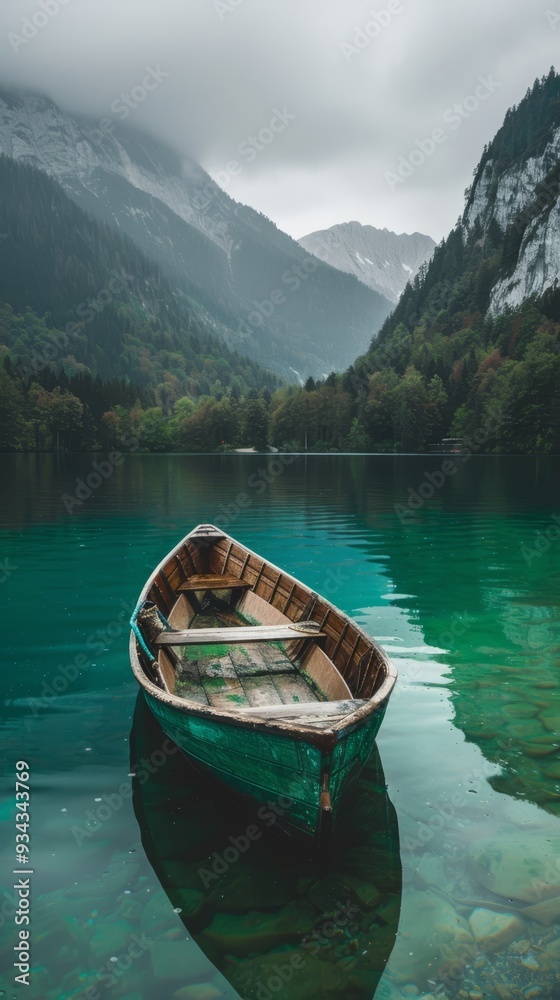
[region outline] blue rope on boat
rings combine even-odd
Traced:
[[[146,656],[148,657],[150,662],[154,661],[154,657],[152,652],[147,645],[137,622],[137,615],[144,605],[144,601],[141,601],[135,608],[130,620],[130,625],[141,648]]]
[[[130,625],[141,648],[150,661],[153,662],[155,658],[153,653],[147,645],[137,621],[138,612],[144,607],[145,601],[141,601],[135,608],[130,620]],[[167,620],[160,610],[156,608],[157,613],[162,623],[166,628],[170,628],[169,622]]]

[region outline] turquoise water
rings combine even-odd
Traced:
[[[440,457],[308,456],[284,463],[264,456],[220,456],[131,456],[98,486],[82,488],[74,505],[77,481],[92,475],[94,457],[1,457],[0,592],[5,624],[1,688],[4,779],[0,815],[0,988],[7,997],[151,1000],[249,997],[310,998],[442,996],[557,999],[560,971],[560,476],[555,459],[474,458],[443,475]],[[144,713],[128,666],[126,619],[150,570],[185,532],[200,521],[213,521],[350,612],[391,654],[401,674],[330,875],[320,875],[264,831],[233,863],[223,856],[250,823],[163,747],[165,739]],[[19,932],[14,915],[16,853],[15,783],[18,760],[30,768],[31,986],[14,986],[13,951]]]

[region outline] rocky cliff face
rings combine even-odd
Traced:
[[[181,161],[158,143],[118,131],[96,128],[97,124],[67,115],[50,100],[33,94],[0,95],[0,151],[11,158],[23,161],[43,170],[59,182],[74,199],[92,204],[92,199],[108,198],[104,206],[98,205],[96,210],[117,222],[121,213],[136,214],[130,202],[115,202],[115,195],[123,193],[123,184],[165,206],[186,223],[193,226],[226,250],[231,250],[231,239],[227,238],[223,209],[230,200],[198,165],[191,161],[184,169]],[[207,210],[211,203],[214,210],[210,214]]]
[[[421,265],[429,259],[436,244],[431,237],[418,233],[398,235],[386,229],[378,229],[354,221],[344,224],[336,225],[325,231],[318,231],[298,240],[304,248],[322,260],[341,271],[353,274],[362,282],[394,303],[398,301],[408,281],[415,277]]]
[[[552,130],[544,151],[513,164],[501,173],[491,159],[486,163],[483,173],[471,190],[463,220],[470,230],[478,219],[485,229],[494,219],[504,235],[509,231],[509,238],[517,245],[517,257],[508,276],[500,279],[493,287],[490,302],[490,310],[494,315],[503,312],[506,307],[518,307],[527,297],[538,296],[559,284],[560,276],[560,182],[557,174],[560,157],[560,127]]]

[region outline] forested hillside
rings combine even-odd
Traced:
[[[553,71],[535,84],[517,108],[513,108],[476,169],[463,216],[405,292],[368,351],[346,371],[316,382],[310,377],[303,388],[275,385],[272,376],[216,345],[197,309],[171,292],[158,272],[128,243],[88,220],[47,177],[0,159],[1,186],[23,201],[19,213],[2,202],[0,220],[2,266],[0,294],[8,304],[0,308],[0,333],[6,361],[2,382],[3,448],[52,447],[106,447],[133,440],[135,448],[203,451],[270,444],[287,450],[421,451],[449,437],[461,438],[471,451],[558,454],[560,449],[560,243],[555,234],[559,213],[560,77]]]
[[[80,209],[113,232],[128,236],[141,254],[157,268],[175,294],[186,296],[206,317],[209,327],[226,348],[234,350],[290,382],[343,370],[367,345],[391,311],[392,303],[348,274],[341,273],[314,257],[261,213],[232,199],[195,161],[181,156],[167,145],[120,122],[102,135],[98,122],[71,115],[44,96],[27,92],[4,91],[0,86],[0,152],[19,163],[40,166]],[[277,129],[289,128],[293,114],[273,119]]]
[[[114,405],[160,408],[162,420],[171,415],[176,402],[186,397],[190,409],[204,395],[228,393],[235,399],[275,389],[279,381],[270,373],[224,347],[214,335],[210,320],[198,306],[173,291],[156,266],[147,261],[128,239],[92,219],[68,199],[57,183],[33,168],[0,156],[0,350],[3,362],[1,414],[1,446],[11,448],[52,447],[64,432],[75,448],[103,445],[101,414]],[[77,399],[66,411],[60,427],[54,427],[59,419],[48,415],[50,392],[56,389]],[[37,390],[42,392],[43,413],[38,403]],[[52,400],[52,407],[61,409],[60,400]]]
[[[435,251],[432,259],[407,289],[367,353],[358,359],[344,376],[332,375],[323,386],[308,384],[306,393],[281,389],[276,398],[282,400],[272,415],[274,440],[303,444],[306,436],[311,447],[383,451],[420,451],[448,436],[470,439],[478,451],[556,453],[560,452],[560,244],[554,228],[560,218],[559,195],[560,78],[552,69],[548,76],[536,81],[518,107],[511,109],[495,139],[485,149],[468,194],[464,217]]]

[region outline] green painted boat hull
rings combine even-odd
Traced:
[[[144,851],[170,903],[164,930],[173,930],[173,948],[191,947],[193,940],[235,988],[235,996],[254,1000],[296,998],[339,1000],[372,1000],[395,943],[400,914],[402,879],[397,816],[388,795],[381,761],[375,747],[363,770],[336,843],[335,863],[323,871],[294,842],[283,844],[266,821],[249,820],[232,796],[218,795],[205,775],[198,775],[185,755],[169,753],[147,781],[141,760],[157,761],[168,743],[143,698],[138,697],[130,737],[133,804]],[[274,973],[274,965],[284,966],[296,955],[297,971],[279,991],[263,987]],[[166,934],[153,934],[152,955],[165,970],[170,956]],[[225,992],[225,985],[215,981],[209,967],[196,978],[210,981]],[[182,928],[191,941],[178,943],[177,930]],[[155,919],[166,919],[160,897]],[[246,836],[253,823],[254,836]]]
[[[371,753],[397,674],[382,648],[349,617],[294,578],[213,525],[204,524],[194,529],[163,559],[144,586],[131,619],[130,655],[132,668],[153,715],[170,738],[198,768],[240,799],[261,819],[275,814],[277,832],[305,836],[310,853],[326,858],[339,823],[347,811],[346,804]],[[309,636],[295,639],[284,659],[300,667],[303,692],[283,691],[279,680],[272,702],[265,681],[273,668],[262,654],[250,679],[264,677],[258,697],[242,685],[246,663],[237,668],[225,644],[223,652],[232,664],[211,663],[214,673],[206,674],[197,653],[189,666],[184,656],[166,654],[164,647],[182,648],[186,636],[191,654],[196,644],[190,629],[206,607],[208,593],[220,606],[226,621],[216,631],[202,636],[207,654],[216,638],[222,644],[230,635],[232,610],[253,628],[243,642],[274,642],[277,624],[295,635],[302,624]],[[235,700],[241,688],[250,711]],[[316,706],[312,681],[323,696]],[[208,682],[219,678],[219,690]],[[162,636],[169,623],[173,634]],[[294,703],[301,702],[301,709],[293,712]]]
[[[210,719],[180,711],[144,691],[148,705],[164,731],[191,761],[246,802],[261,820],[272,814],[279,829],[290,836],[300,834],[313,837],[317,833],[320,810],[320,798],[324,775],[328,774],[328,789],[330,793],[334,827],[343,816],[345,803],[354,790],[360,773],[370,755],[385,712],[385,703],[359,725],[342,733],[331,754],[300,738],[270,733]]]

